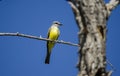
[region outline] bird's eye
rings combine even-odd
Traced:
[[[56,23],[54,24],[58,24],[60,23]]]

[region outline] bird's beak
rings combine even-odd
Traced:
[[[60,23],[59,25],[61,26],[64,25]]]

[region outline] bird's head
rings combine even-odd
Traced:
[[[58,21],[53,21],[53,24],[57,26],[61,26],[62,24]]]

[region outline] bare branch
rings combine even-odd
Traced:
[[[109,71],[107,75],[107,76],[111,76],[113,72],[114,71]]]
[[[112,72],[116,71],[116,70],[112,63],[107,59],[108,60],[106,60],[108,64],[109,64],[112,69]]]
[[[79,28],[82,30],[81,28],[83,27],[83,26],[80,14],[79,9],[75,6],[76,5],[72,3],[74,2],[69,1],[68,2],[70,5],[74,13],[76,20],[77,23]],[[79,27],[79,25],[80,25],[80,26]]]
[[[110,2],[106,4],[107,9],[108,11],[108,15],[110,15],[111,11],[115,8],[120,4],[120,0],[110,0]]]
[[[70,1],[68,1],[68,2],[71,6],[73,10],[73,12],[76,14],[74,15],[79,15],[79,11],[77,7]]]
[[[24,34],[18,32],[16,33],[0,33],[0,36],[15,36],[28,38],[33,39],[47,41],[53,41],[57,43],[71,45],[72,46],[76,46],[80,47],[80,45],[78,44],[73,43],[69,42],[66,42],[62,40],[58,41],[60,40],[51,40],[46,38],[40,37],[42,36],[39,37],[30,35]]]

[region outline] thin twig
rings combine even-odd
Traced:
[[[112,69],[112,72],[116,71],[115,67],[113,66],[111,62],[107,59],[108,60],[106,60],[108,64],[109,64]]]
[[[106,4],[106,5],[108,12],[108,17],[110,15],[111,11],[115,8],[120,4],[120,0],[110,0],[109,3]]]
[[[47,41],[53,41],[57,43],[71,45],[72,46],[76,46],[80,47],[80,45],[78,44],[73,43],[69,42],[66,42],[62,40],[58,41],[60,40],[51,40],[46,38],[40,37],[42,36],[39,37],[30,35],[24,34],[18,32],[16,33],[0,33],[0,36],[15,36],[28,38],[33,39]]]

